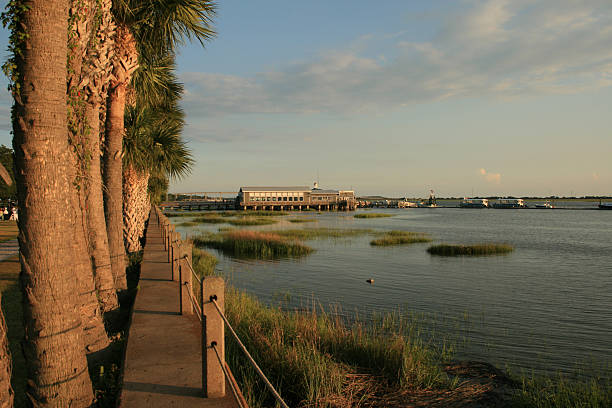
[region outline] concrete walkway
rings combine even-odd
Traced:
[[[120,400],[121,408],[192,407],[239,407],[232,395],[228,383],[226,397],[218,399],[206,399],[201,397],[201,340],[200,323],[196,316],[179,316],[178,282],[171,281],[171,267],[167,260],[167,253],[164,249],[160,228],[155,215],[151,213],[147,233],[138,291],[135,302],[131,325],[128,337],[122,394]]]
[[[11,240],[0,242],[0,262],[11,257],[18,254],[19,246],[16,238]]]

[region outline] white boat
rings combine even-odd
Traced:
[[[606,210],[612,210],[612,202],[606,202],[604,203],[600,202],[599,205],[599,209]]]
[[[460,207],[463,208],[485,208],[489,207],[489,204],[488,199],[472,198],[464,198],[460,203]]]
[[[419,208],[437,208],[438,206],[436,202],[436,199],[433,190],[430,190],[430,195],[428,200],[419,202],[418,205]]]
[[[493,207],[496,208],[508,209],[509,208],[526,208],[526,206],[523,199],[519,199],[513,198],[502,199],[500,198],[497,202],[493,203]]]
[[[541,203],[535,204],[535,208],[540,209],[554,209],[555,207],[548,201],[544,202],[546,203]]]

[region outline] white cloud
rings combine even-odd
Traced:
[[[480,168],[479,172],[487,182],[500,185],[501,181],[501,174],[499,173],[491,173],[487,172],[484,168]]]
[[[504,98],[538,94],[573,93],[610,86],[612,78],[612,3],[606,0],[579,2],[568,0],[544,0],[536,2],[524,0],[465,1],[464,7],[445,18],[440,31],[427,41],[413,41],[403,32],[394,37],[396,57],[382,57],[376,49],[377,41],[391,41],[388,37],[363,36],[355,40],[360,46],[347,46],[346,50],[324,53],[313,60],[294,63],[283,68],[249,77],[206,73],[189,73],[181,75],[189,94],[184,103],[190,115],[217,115],[241,113],[310,113],[325,112],[351,114],[364,112],[375,113],[408,105],[456,97],[476,97],[483,96]],[[378,55],[372,59],[364,55]]]

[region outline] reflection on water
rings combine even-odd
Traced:
[[[351,213],[306,214],[310,218],[316,218],[317,224],[293,224],[284,219],[277,225],[250,228],[260,230],[324,227],[333,228],[367,228],[383,231],[395,229],[429,233],[435,242],[456,243],[501,242],[513,245],[516,251],[504,256],[465,258],[433,257],[426,253],[427,243],[398,247],[370,247],[371,234],[343,239],[320,239],[306,242],[317,251],[305,258],[268,261],[236,260],[216,252],[220,261],[217,268],[237,286],[270,303],[282,303],[298,308],[312,304],[313,299],[324,305],[339,304],[345,313],[368,316],[375,312],[400,310],[425,316],[437,333],[463,340],[459,358],[485,359],[501,366],[549,371],[573,372],[577,362],[593,361],[610,364],[612,356],[612,212],[575,210],[508,210],[437,208],[439,209],[370,210],[394,214],[392,218],[354,219]],[[199,230],[216,231],[217,226],[182,228],[185,234],[195,234]],[[374,286],[365,282],[371,278],[375,280]]]

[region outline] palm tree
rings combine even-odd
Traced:
[[[11,360],[10,353],[8,349],[7,329],[1,307],[0,310],[0,407],[5,408],[13,407],[14,393],[11,386]],[[1,293],[0,295],[0,305],[1,303]],[[3,167],[1,163],[0,167]]]
[[[173,73],[174,64],[172,55],[166,55],[152,61],[148,60],[142,64],[133,80],[136,91],[136,105],[126,108],[126,135],[124,139],[125,154],[124,159],[124,224],[127,248],[130,252],[139,250],[144,231],[144,226],[150,207],[148,188],[149,180],[152,175],[156,178],[181,177],[188,172],[193,162],[191,155],[181,139],[181,132],[184,124],[183,113],[178,106],[178,100],[182,92],[182,85],[177,82]]]
[[[81,318],[73,300],[77,289],[73,275],[75,218],[79,210],[74,206],[76,193],[71,176],[66,113],[67,44],[66,40],[69,0],[30,0],[27,8],[20,8],[21,4],[11,4],[14,24],[11,39],[19,52],[13,52],[12,61],[16,69],[12,88],[15,101],[13,108],[13,141],[19,202],[23,204],[19,220],[19,240],[21,259],[25,335],[23,349],[27,367],[27,391],[31,404],[42,407],[60,406],[83,407],[90,406],[93,398],[84,350]]]
[[[97,12],[95,0],[71,0],[68,45],[69,54],[67,83],[68,95],[68,135],[71,148],[69,152],[69,176],[73,181],[74,193],[69,196],[73,201],[72,205],[75,210],[73,217],[74,222],[71,242],[73,247],[72,264],[73,274],[77,285],[76,308],[80,311],[83,325],[83,338],[86,351],[90,353],[106,348],[109,344],[105,329],[95,283],[91,259],[89,255],[90,244],[87,228],[87,219],[85,187],[87,178],[88,156],[85,149],[86,143],[87,124],[84,115],[86,105],[80,87],[84,70],[85,57],[92,41],[94,23]]]
[[[102,103],[106,99],[107,85],[110,79],[112,69],[111,58],[111,52],[114,48],[112,40],[115,30],[115,26],[111,11],[112,0],[100,0],[96,6],[95,10],[99,17],[96,32],[92,33],[95,40],[95,47],[88,47],[83,66],[79,88],[86,102],[85,117],[87,127],[83,141],[85,148],[85,156],[89,158],[88,164],[85,168],[85,194],[89,248],[93,268],[95,284],[101,306],[104,313],[118,308],[118,302],[115,281],[115,277],[112,273],[102,191],[101,162],[100,118]]]
[[[202,43],[213,37],[212,20],[215,9],[214,2],[207,0],[119,0],[112,6],[117,25],[116,50],[113,62],[113,72],[115,79],[111,82],[109,92],[105,142],[106,146],[104,170],[104,179],[106,187],[105,203],[108,231],[113,267],[117,274],[125,273],[125,258],[119,255],[123,253],[122,218],[122,155],[121,151],[124,128],[124,117],[126,102],[126,92],[132,76],[138,65],[139,49],[157,50],[145,52],[158,55],[171,51],[186,40],[196,39]]]

